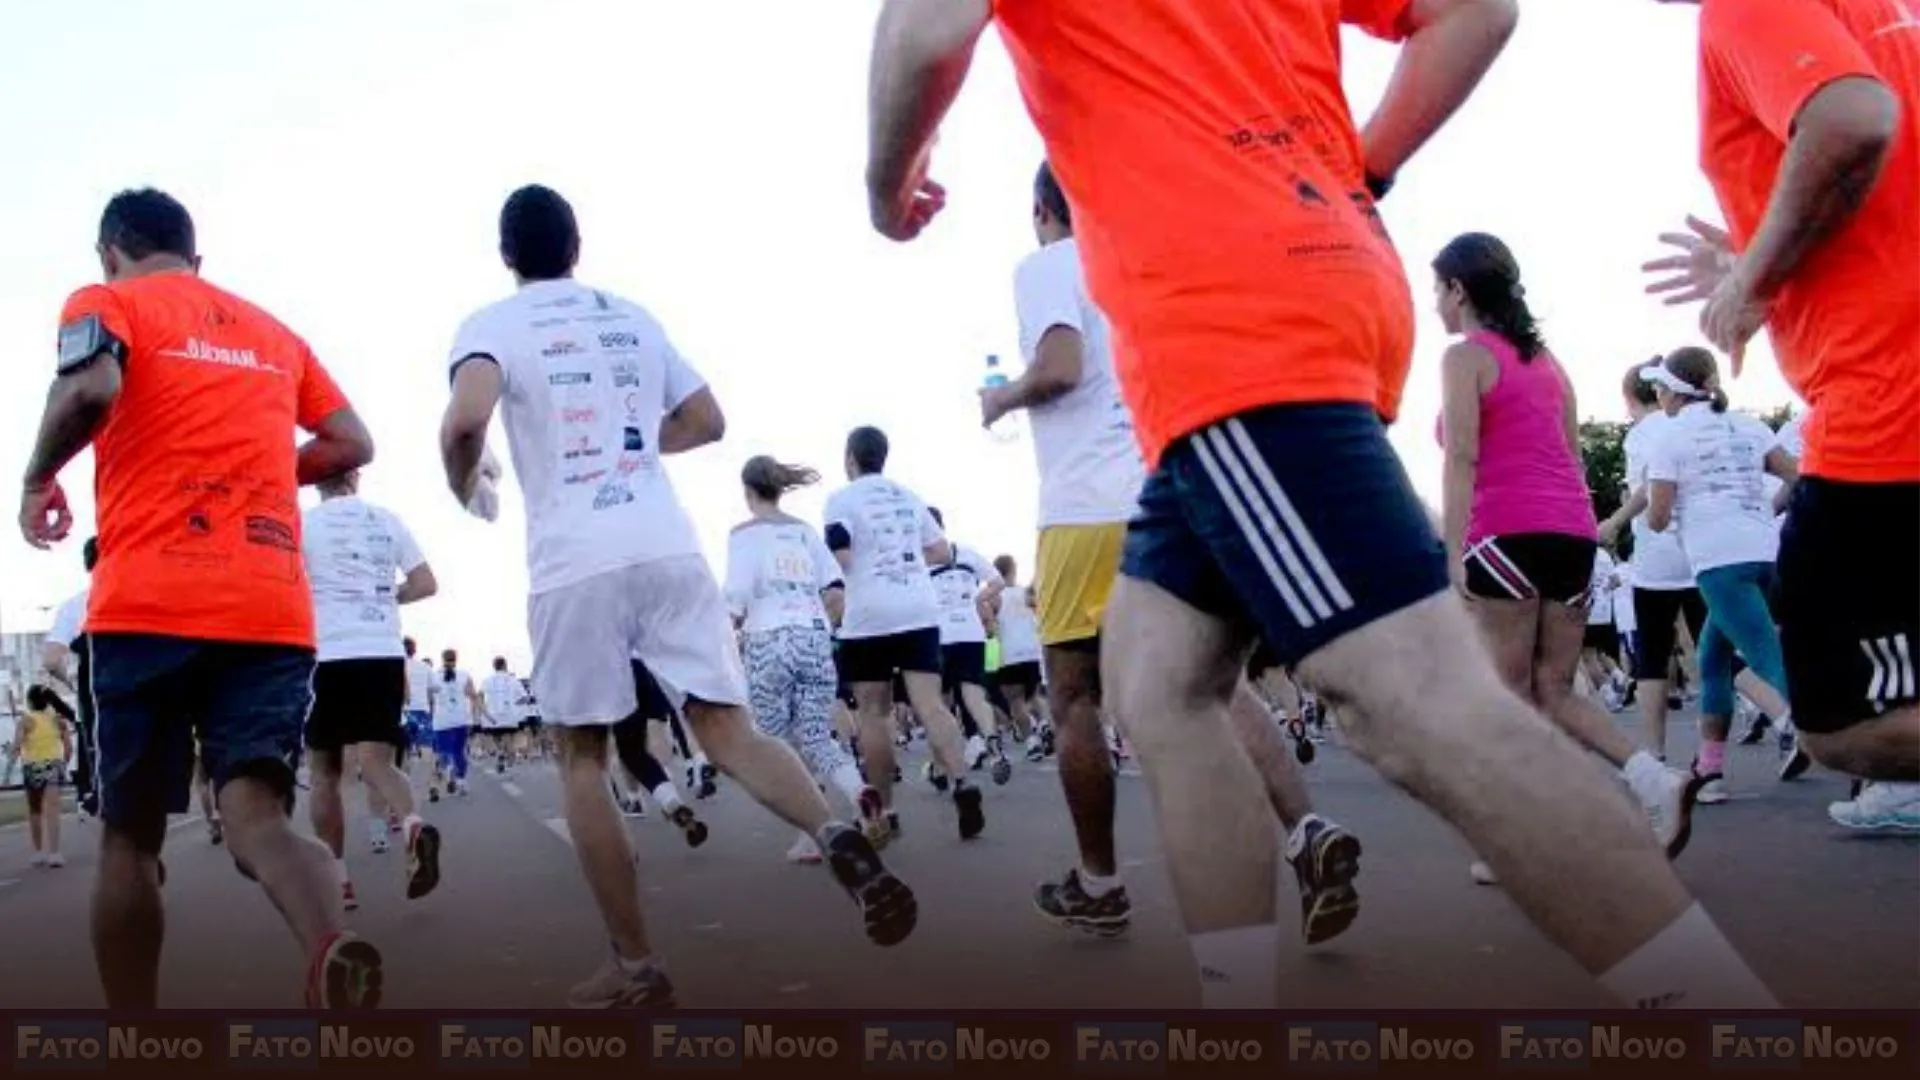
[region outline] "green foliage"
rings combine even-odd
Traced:
[[[1579,425],[1580,450],[1587,483],[1592,498],[1596,520],[1605,520],[1618,510],[1625,498],[1626,471],[1624,440],[1628,424],[1617,422],[1586,420]]]
[[[1755,414],[1772,429],[1777,432],[1794,417],[1794,410],[1791,404],[1782,404],[1774,409],[1766,412]]]

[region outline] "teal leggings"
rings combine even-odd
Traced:
[[[1744,563],[1715,568],[1697,574],[1697,584],[1709,613],[1697,647],[1701,687],[1700,711],[1706,716],[1731,717],[1734,709],[1734,663],[1736,650],[1757,675],[1785,697],[1788,692],[1779,635],[1767,603],[1774,572],[1771,563]]]

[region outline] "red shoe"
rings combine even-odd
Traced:
[[[306,1004],[309,1009],[324,1010],[373,1009],[379,1004],[383,983],[382,958],[376,948],[349,932],[340,931],[327,938],[317,950],[307,972],[306,987]]]
[[[356,894],[350,881],[342,883],[342,896],[343,906],[346,911],[355,911],[358,907]]]

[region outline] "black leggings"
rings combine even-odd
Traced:
[[[635,716],[623,721],[614,727],[615,746],[621,763],[649,793],[670,782],[669,776],[662,764],[648,750],[648,720]]]

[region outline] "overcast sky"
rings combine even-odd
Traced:
[[[894,247],[868,229],[863,189],[866,64],[877,3],[776,0],[272,0],[0,1],[0,143],[12,151],[0,185],[9,257],[0,264],[0,472],[22,474],[53,363],[56,314],[66,293],[99,277],[91,247],[102,203],[121,187],[152,184],[176,194],[195,215],[207,277],[267,307],[308,338],[369,423],[380,449],[362,491],[409,522],[443,583],[440,597],[406,610],[407,629],[431,649],[453,644],[473,659],[503,652],[526,670],[524,523],[510,482],[502,520],[491,528],[463,515],[443,487],[435,442],[451,336],[466,314],[512,289],[495,251],[498,204],[520,183],[546,182],[575,203],[585,237],[580,277],[648,305],[713,385],[731,421],[725,443],[673,461],[670,470],[719,570],[727,531],[743,513],[736,475],[746,457],[763,452],[816,465],[837,483],[844,432],[874,422],[894,438],[894,473],[944,510],[955,536],[986,553],[1032,558],[1036,488],[1030,446],[996,444],[978,430],[974,396],[986,353],[1016,354],[1011,270],[1032,245],[1028,185],[1041,153],[998,40],[990,34],[934,161],[951,194],[947,213],[918,244]],[[1618,378],[1627,363],[1697,339],[1694,313],[1669,311],[1643,295],[1638,266],[1688,211],[1719,219],[1697,167],[1693,9],[1639,0],[1524,0],[1520,30],[1478,98],[1406,171],[1385,210],[1422,307],[1418,351],[1396,443],[1421,491],[1438,500],[1438,360],[1447,340],[1431,311],[1430,256],[1457,232],[1493,231],[1514,248],[1551,345],[1575,377],[1583,415],[1618,418]],[[62,476],[80,519],[74,541],[49,554],[0,542],[0,625],[36,630],[82,581],[77,541],[92,529],[91,458],[83,456]],[[1347,91],[1363,116],[1383,88],[1394,51],[1350,35]],[[1764,349],[1731,391],[1737,405],[1762,409],[1791,399]],[[794,512],[816,518],[825,490],[795,497]]]

